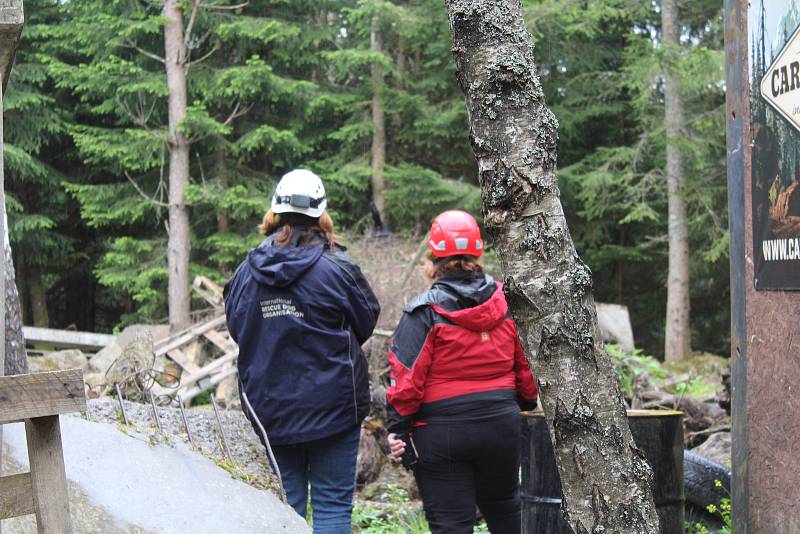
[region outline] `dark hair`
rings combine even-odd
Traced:
[[[326,209],[319,218],[296,213],[288,213],[276,214],[270,209],[265,215],[262,222],[259,226],[260,233],[265,236],[274,235],[274,245],[280,247],[289,246],[295,228],[304,228],[303,232],[298,242],[301,245],[320,242],[325,243],[332,249],[335,245],[335,237],[332,220]]]

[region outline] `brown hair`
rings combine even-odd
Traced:
[[[448,271],[459,271],[471,273],[479,272],[483,272],[483,265],[478,257],[467,255],[459,255],[443,258],[439,258],[429,250],[426,255],[422,267],[423,274],[429,281],[433,282],[437,280]]]
[[[333,248],[335,244],[335,234],[332,220],[326,209],[319,218],[315,218],[295,213],[276,214],[270,209],[264,216],[262,223],[257,227],[262,235],[267,236],[274,234],[274,245],[280,247],[287,247],[292,237],[294,228],[304,226],[305,230],[301,236],[298,244],[302,245],[317,242],[322,242]]]

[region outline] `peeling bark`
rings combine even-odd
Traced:
[[[665,340],[665,360],[670,361],[680,360],[691,351],[689,248],[689,236],[687,212],[683,195],[685,178],[681,153],[677,143],[681,134],[681,128],[684,123],[684,106],[675,81],[667,72],[664,81],[665,109],[665,123],[667,138],[666,174],[668,194],[668,238],[669,242],[668,263],[667,306]],[[662,40],[666,46],[679,46],[678,10],[676,0],[662,0],[661,10],[662,22]]]
[[[178,331],[190,326],[189,256],[191,251],[189,217],[185,196],[185,191],[189,181],[189,140],[179,131],[179,126],[187,113],[187,75],[186,71],[187,51],[184,39],[183,16],[180,0],[164,0],[164,17],[168,20],[164,27],[165,47],[165,64],[169,96],[168,105],[170,139],[169,194],[168,267],[168,295],[169,323],[173,331]]]
[[[601,532],[658,533],[658,520],[650,486],[653,477],[651,468],[633,442],[627,422],[625,408],[611,364],[600,338],[592,293],[592,274],[576,253],[560,203],[556,172],[558,122],[546,106],[535,66],[531,37],[524,25],[520,0],[447,0],[458,80],[467,98],[472,148],[478,161],[485,226],[491,236],[502,267],[506,294],[530,363],[538,379],[542,403],[554,447],[564,493],[563,514],[575,533]]]

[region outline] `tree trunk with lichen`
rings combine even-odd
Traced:
[[[625,408],[611,364],[600,339],[592,292],[592,273],[576,254],[560,203],[556,172],[558,123],[546,105],[535,67],[531,37],[524,25],[520,0],[447,0],[458,80],[466,95],[472,147],[479,164],[484,220],[503,269],[506,294],[531,366],[538,379],[542,403],[554,448],[564,495],[562,507],[567,522],[576,533],[603,532],[658,533],[658,519],[651,492],[652,471],[633,441],[627,422]]]

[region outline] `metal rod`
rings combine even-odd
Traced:
[[[178,394],[177,398],[178,398],[179,407],[182,418],[187,435],[191,446],[195,446],[191,432],[189,428],[188,422],[185,411],[184,403],[182,398]]]
[[[214,394],[210,395],[211,401],[213,407],[220,431],[225,451],[231,463],[231,466],[236,466],[230,450],[227,437],[225,432],[223,426],[217,403],[215,399]]]
[[[154,417],[157,427],[160,432],[164,432],[162,426],[153,395],[152,390],[150,390],[149,393],[150,402],[153,410]]]
[[[129,425],[129,421],[126,409],[124,404],[122,395],[120,387],[118,383],[115,383],[115,389],[117,394],[118,400],[124,420],[124,424],[127,426]]]
[[[241,397],[250,414],[261,432],[268,455],[268,460],[270,461],[273,471],[277,477],[282,498],[284,503],[288,503],[288,499],[283,485],[281,473],[272,449],[266,432],[255,411],[252,407],[248,399],[243,386],[240,381],[240,387]]]

